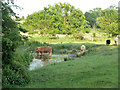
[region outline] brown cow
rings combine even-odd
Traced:
[[[35,52],[34,50],[34,56],[36,52],[38,56],[40,51],[41,55],[44,55],[44,53],[48,53],[48,51],[51,56],[52,54],[52,47],[48,46],[49,47],[42,47],[36,48]]]

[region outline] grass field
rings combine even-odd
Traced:
[[[62,38],[50,39],[49,36],[38,36],[40,35],[37,36],[33,35],[31,39],[32,40],[37,41],[41,43],[46,43],[53,44],[66,43],[87,43],[100,44],[106,44],[106,40],[108,39],[111,40],[111,45],[114,44],[114,38],[101,37],[97,37],[97,35],[94,39],[93,37],[93,41],[88,39],[88,38],[83,39],[85,40],[81,40],[77,39],[77,40],[71,37],[72,36],[67,36]],[[87,36],[87,35],[86,34],[86,36]]]
[[[75,49],[79,49],[80,47],[80,45],[85,44],[87,48],[90,51],[85,56],[81,57],[77,57],[72,60],[64,62],[56,63],[51,64],[35,70],[29,72],[29,76],[31,77],[31,80],[29,84],[23,87],[19,87],[22,88],[117,88],[118,86],[118,50],[117,46],[106,46],[103,44],[99,45],[101,44],[81,43],[68,43],[64,44],[51,44],[49,45],[54,47],[53,54],[55,50],[66,49],[71,49],[71,48]],[[37,42],[35,43],[30,43],[27,45],[31,48],[27,48],[30,50],[35,48],[35,47],[44,45]]]

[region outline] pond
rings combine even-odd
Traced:
[[[66,55],[64,54],[54,54],[51,56],[47,55],[41,56],[35,56],[32,62],[30,63],[29,70],[34,70],[34,69],[42,67],[55,62],[60,62],[65,60],[63,59],[68,57],[67,53]]]

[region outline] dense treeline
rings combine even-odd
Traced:
[[[92,28],[95,27],[100,29],[100,31],[105,32],[110,36],[115,36],[119,34],[120,33],[117,27],[118,23],[118,8],[114,6],[110,6],[110,7],[104,10],[103,10],[100,8],[94,8],[94,9],[89,11],[84,14],[83,14],[81,10],[77,9],[75,9],[75,7],[67,3],[60,3],[52,6],[44,7],[44,10],[40,10],[39,12],[36,12],[30,15],[29,14],[26,20],[25,18],[25,23],[24,21],[23,26],[30,32],[28,33],[33,33],[46,34],[44,33],[51,34],[72,34],[80,32],[85,32],[89,33],[90,27]]]
[[[11,16],[16,16],[16,15],[11,8],[11,7],[8,3],[4,2],[2,2],[2,86],[3,88],[14,87],[16,85],[24,85],[29,82],[29,78],[27,72],[28,74],[28,69],[25,68],[28,68],[29,64],[32,59],[32,56],[28,53],[30,52],[25,52],[25,54],[21,55],[20,53],[16,51],[16,48],[20,46],[20,44],[21,46],[24,40],[25,40],[23,36],[20,35],[19,31],[23,31],[25,30],[21,28],[16,22],[12,20]]]

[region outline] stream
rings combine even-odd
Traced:
[[[32,62],[30,63],[29,70],[34,70],[34,69],[42,67],[55,62],[60,62],[65,60],[63,59],[68,57],[67,53],[66,55],[64,54],[54,54],[51,56],[47,55],[41,56],[35,56]]]

